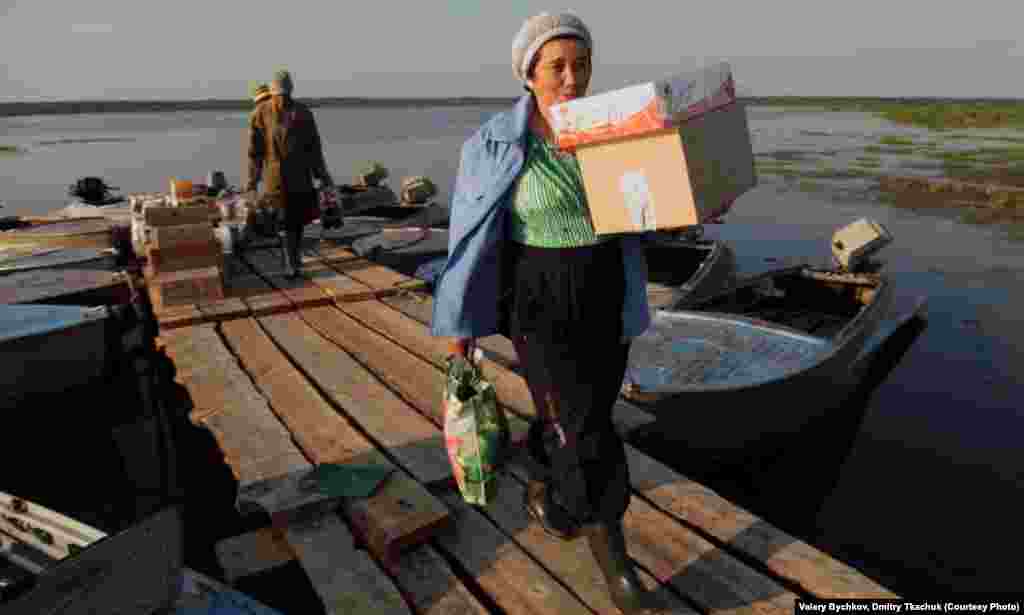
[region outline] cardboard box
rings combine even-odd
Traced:
[[[602,143],[619,139],[647,134],[671,128],[718,108],[734,103],[736,99],[734,82],[729,64],[723,62],[695,71],[554,105],[550,109],[558,146],[565,150],[573,150],[582,145]]]
[[[753,150],[744,106],[737,101],[729,64],[721,63],[703,70],[551,106],[559,147],[575,151],[581,167],[592,221],[597,235],[676,229],[702,224],[727,212],[736,198],[756,184]]]
[[[223,268],[223,253],[218,242],[202,241],[188,241],[175,244],[168,247],[157,247],[153,245],[148,246],[146,250],[147,261],[153,272],[158,274],[167,272],[202,268],[214,266]]]
[[[146,207],[143,212],[144,223],[148,227],[173,226],[210,222],[211,215],[207,206],[202,206],[180,207],[168,207],[162,206]]]
[[[154,307],[159,311],[171,307],[196,304],[224,299],[224,293],[221,272],[218,267],[203,268],[154,274],[148,282],[153,291]]]
[[[757,184],[745,107],[739,103],[734,104],[703,114],[680,127],[629,139],[582,146],[577,151],[592,221],[597,234],[629,233],[680,228],[702,224],[725,213],[737,197]]]
[[[152,228],[151,241],[153,246],[159,248],[167,248],[181,243],[198,242],[212,242],[216,240],[212,225],[207,222],[196,224],[188,224],[173,226],[160,226]]]

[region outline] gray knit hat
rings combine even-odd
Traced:
[[[588,28],[578,17],[570,13],[562,13],[555,15],[541,13],[526,20],[517,34],[513,43],[513,68],[515,76],[522,82],[526,83],[528,70],[535,56],[544,44],[554,38],[568,36],[580,39],[591,52],[593,48],[591,36]]]
[[[270,92],[275,95],[290,95],[293,89],[293,82],[290,72],[282,69],[275,72],[270,85]]]

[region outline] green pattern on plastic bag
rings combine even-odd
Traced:
[[[507,419],[499,407],[493,386],[483,378],[480,368],[462,357],[449,358],[444,389],[445,419],[445,439],[450,462],[463,499],[470,504],[484,506],[493,501],[496,496],[498,469],[509,440],[509,431]]]

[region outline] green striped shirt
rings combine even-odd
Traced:
[[[528,132],[526,162],[516,185],[510,215],[509,238],[517,243],[540,247],[576,247],[600,243],[606,239],[595,235],[589,214],[579,163],[574,155],[563,154],[544,140]]]

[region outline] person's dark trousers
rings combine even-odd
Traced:
[[[307,222],[309,210],[316,202],[316,193],[290,193],[286,195],[282,229],[283,237],[284,262],[289,275],[300,275],[302,267],[302,261],[301,250],[304,228]]]

